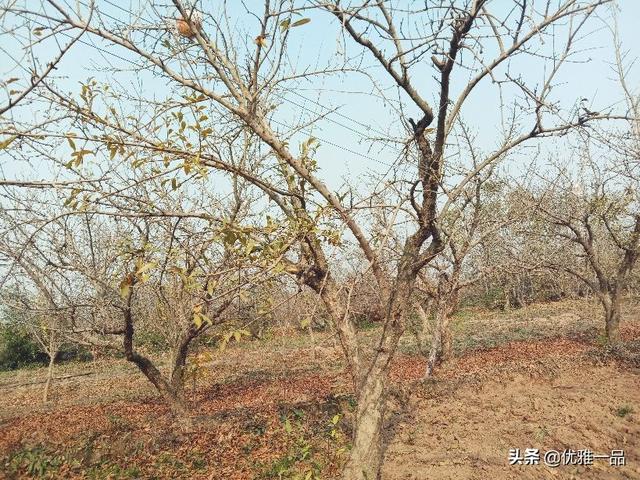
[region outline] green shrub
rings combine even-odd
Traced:
[[[12,370],[35,364],[39,365],[47,363],[47,356],[31,338],[25,330],[16,325],[0,325],[0,370]]]
[[[621,417],[619,418],[624,418],[628,415],[634,413],[634,409],[629,405],[621,405],[623,406],[618,407],[615,411],[616,416]]]
[[[85,362],[93,360],[93,355],[85,346],[71,343],[62,345],[56,357],[56,361],[59,362],[74,361]]]

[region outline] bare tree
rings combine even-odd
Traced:
[[[137,183],[136,176],[116,176],[118,179],[80,190],[63,188],[35,194],[7,188],[1,220],[3,233],[0,251],[6,263],[2,283],[21,290],[21,307],[39,321],[45,317],[48,336],[41,343],[53,362],[61,340],[97,343],[119,349],[148,379],[179,418],[188,420],[188,408],[184,396],[185,367],[190,346],[199,336],[229,319],[225,312],[238,296],[256,282],[263,282],[275,274],[273,265],[289,246],[287,242],[281,242],[283,229],[276,227],[268,234],[253,226],[248,215],[252,198],[239,182],[234,182],[233,192],[218,197],[207,192],[203,195],[182,193],[160,178]],[[140,330],[151,326],[164,331],[172,354],[168,373],[163,373],[157,363],[140,349]],[[231,334],[242,335],[244,331],[239,325]],[[112,175],[117,173],[117,165],[113,165]],[[90,197],[99,194],[95,201]]]
[[[447,215],[440,220],[444,247],[442,253],[424,270],[418,276],[417,291],[423,296],[417,300],[416,310],[420,321],[418,327],[420,331],[418,336],[423,352],[428,358],[424,377],[429,377],[437,364],[451,357],[453,340],[450,324],[450,317],[458,307],[461,291],[469,288],[493,272],[498,265],[483,261],[482,255],[483,251],[497,249],[500,233],[518,218],[519,213],[517,205],[510,205],[504,195],[508,189],[505,180],[495,176],[495,164],[474,177],[462,195],[452,205]],[[426,345],[426,334],[431,330],[431,342]],[[431,326],[430,317],[434,318]]]
[[[629,87],[627,77],[632,62],[625,62],[626,55],[622,50],[614,20],[611,28],[614,44],[615,60],[612,65],[626,108],[624,115],[616,117],[617,123],[606,128],[602,125],[586,126],[578,131],[573,154],[574,164],[555,160],[557,173],[554,177],[541,175],[541,180],[524,195],[543,224],[535,223],[528,232],[543,232],[544,238],[555,241],[555,255],[546,255],[543,261],[553,270],[566,272],[583,282],[598,298],[604,310],[605,334],[608,342],[615,345],[620,341],[621,299],[628,285],[640,252],[640,217],[638,161],[640,157],[640,95]]]
[[[637,194],[638,190],[637,182],[621,178],[614,165],[598,164],[590,152],[582,150],[581,156],[583,167],[578,173],[579,179],[570,173],[570,166],[564,166],[556,177],[545,181],[529,194],[528,201],[539,220],[529,232],[534,237],[542,235],[544,241],[552,242],[554,252],[541,259],[540,264],[557,271],[567,272],[583,283],[597,296],[604,310],[605,336],[611,344],[619,343],[619,327],[621,319],[621,300],[640,252],[640,217]]]
[[[88,151],[126,157],[132,148],[170,158],[159,176],[172,169],[219,171],[244,179],[262,190],[273,205],[269,211],[293,228],[296,249],[280,257],[281,268],[318,294],[334,323],[351,376],[358,403],[352,446],[344,473],[346,479],[379,478],[383,452],[383,433],[390,366],[404,330],[418,274],[438,256],[445,246],[440,221],[480,172],[521,145],[564,133],[603,116],[580,114],[575,106],[566,112],[551,97],[556,75],[574,52],[578,36],[597,7],[607,2],[567,0],[553,7],[548,3],[511,2],[507,5],[478,0],[453,5],[448,0],[406,7],[383,1],[298,3],[291,0],[267,1],[257,10],[245,8],[253,30],[238,28],[224,3],[215,16],[202,11],[195,17],[193,6],[179,0],[173,0],[173,8],[161,13],[153,4],[136,11],[136,19],[152,17],[145,27],[107,16],[81,2],[75,11],[54,0],[42,2],[56,25],[108,43],[133,57],[138,75],[149,71],[161,75],[173,87],[167,104],[139,96],[135,105],[154,105],[157,113],[147,123],[131,126],[120,113],[121,101],[99,102],[95,85],[86,85],[80,103],[47,84],[37,92],[76,119],[75,135],[91,148],[73,148],[77,169]],[[392,165],[389,181],[370,188],[349,185],[340,193],[330,188],[318,164],[318,138],[307,136],[308,126],[321,121],[325,115],[309,115],[296,125],[284,124],[278,106],[289,100],[299,82],[338,72],[367,78],[395,117],[390,123],[399,127],[395,145],[402,145],[399,155],[410,171]],[[364,273],[371,272],[379,293],[375,315],[383,321],[382,330],[373,347],[360,345],[349,310],[349,292],[341,287],[327,251],[328,247],[356,247],[366,260]],[[450,173],[447,161],[457,151],[450,145],[469,99],[479,88],[497,87],[494,116],[502,121],[502,131],[492,150],[463,172]],[[326,68],[292,64],[287,49],[295,34],[311,20],[301,16],[310,8],[314,14],[329,13],[337,29],[357,52],[353,64],[334,55]],[[223,128],[235,149],[250,139],[260,164],[235,162],[209,138]],[[547,75],[540,81],[521,77],[514,56],[536,60]],[[396,235],[367,235],[373,211],[385,210],[386,227],[400,233]],[[30,136],[22,127],[20,140],[37,144],[38,136],[56,137],[50,126]],[[400,251],[390,259],[382,256],[391,237],[402,238]],[[360,67],[364,58],[372,58],[380,68],[374,77]],[[161,17],[181,21],[179,29],[157,27]],[[42,19],[42,11],[26,8],[20,14]],[[396,194],[394,205],[380,202],[391,189]],[[179,108],[190,108],[192,117],[179,116]],[[397,98],[379,92],[400,91]],[[500,102],[500,93],[511,98]],[[407,115],[418,112],[415,120]]]

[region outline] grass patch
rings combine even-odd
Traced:
[[[615,415],[621,418],[624,418],[633,413],[634,413],[634,409],[629,405],[624,404],[626,405],[619,406],[615,411]]]

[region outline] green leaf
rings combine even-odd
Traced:
[[[298,20],[292,24],[291,23],[291,28],[300,26],[311,22],[311,19],[309,18],[303,18],[299,20]]]

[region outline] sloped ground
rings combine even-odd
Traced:
[[[141,376],[122,361],[67,366],[60,375],[94,374],[66,378],[54,384],[56,403],[46,407],[38,405],[42,384],[18,385],[43,376],[41,371],[24,371],[0,377],[0,477],[15,478],[204,478],[218,479],[303,478],[310,474],[329,479],[337,477],[347,447],[353,402],[332,337],[316,334],[316,349],[306,336],[296,335],[237,346],[208,364],[193,399],[197,414],[192,430],[185,432],[175,425]],[[420,384],[424,361],[413,353],[412,338],[408,335],[391,372],[396,385],[410,392],[410,405],[388,433],[391,440],[385,459],[384,479],[429,479],[592,478],[597,479],[640,478],[640,388],[637,359],[623,362],[598,348],[593,305],[565,301],[551,306],[536,306],[506,314],[465,313],[456,320],[458,358],[436,371],[435,380]],[[611,468],[606,460],[596,460],[593,467],[508,466],[508,449],[530,447],[544,450],[592,449],[597,455],[624,448],[627,466]],[[640,325],[635,304],[626,306],[625,340],[640,341]],[[377,333],[365,331],[363,341]]]
[[[402,424],[398,434],[387,450],[383,479],[387,480],[464,479],[640,479],[640,378],[638,369],[613,362],[595,362],[588,346],[574,341],[559,340],[546,343],[512,344],[486,352],[470,355],[448,366],[446,373],[450,378],[444,381],[445,371],[440,371],[437,379],[424,387],[417,393],[412,408],[413,416]],[[538,448],[542,457],[548,450],[591,450],[596,454],[609,454],[614,449],[625,450],[626,467],[612,467],[606,459],[595,460],[593,466],[561,466],[554,468],[545,466],[542,458],[539,465],[509,465],[508,455],[510,448]]]

